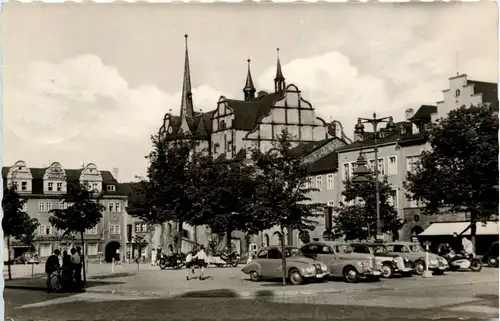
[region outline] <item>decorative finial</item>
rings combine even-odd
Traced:
[[[374,120],[376,117],[376,113],[374,111],[373,116]]]

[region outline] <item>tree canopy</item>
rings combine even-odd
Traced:
[[[338,214],[333,217],[334,233],[339,236],[344,236],[347,240],[366,239],[371,236],[376,237],[376,200],[375,175],[371,174],[365,178],[369,179],[365,182],[354,182],[351,178],[344,181],[345,190],[341,193],[345,197],[345,202],[340,202],[339,206],[334,209]],[[382,233],[390,232],[394,234],[402,227],[403,221],[399,218],[396,210],[390,202],[392,188],[385,175],[379,183],[380,209],[380,228]]]
[[[428,214],[439,214],[445,211],[449,213],[470,213],[473,220],[485,221],[498,212],[498,117],[492,113],[488,107],[482,106],[473,106],[469,108],[463,107],[449,112],[447,116],[430,125],[427,131],[431,150],[423,152],[414,172],[409,172],[405,186],[408,191],[408,196],[422,203],[424,212]]]

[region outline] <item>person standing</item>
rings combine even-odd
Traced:
[[[466,256],[472,255],[474,253],[473,244],[467,237],[463,237],[462,239],[462,243],[463,251],[464,252]]]
[[[53,253],[47,260],[45,266],[45,270],[47,277],[47,289],[49,293],[51,290],[51,286],[50,281],[52,273],[56,271],[60,266],[59,260],[60,252],[58,249],[55,249]]]
[[[204,270],[208,265],[208,257],[206,253],[205,252],[204,247],[205,246],[201,245],[199,250],[197,254],[192,258],[192,260],[199,268],[200,266],[200,273],[199,280],[203,280],[203,276]]]
[[[152,251],[151,258],[151,266],[155,266],[156,264],[157,255],[156,254],[156,248],[154,248],[150,251]]]
[[[73,270],[71,264],[71,257],[68,253],[67,251],[63,251],[62,259],[63,277],[64,278],[63,287],[65,289],[69,289],[73,282]]]
[[[186,265],[187,271],[186,280],[189,280],[189,272],[191,269],[191,271],[194,276],[194,263],[195,263],[193,259],[193,255],[191,251],[190,250],[187,254],[185,263]]]
[[[71,252],[71,263],[74,273],[75,284],[77,288],[77,289],[81,289],[83,286],[82,282],[81,267],[82,269],[81,262],[81,258],[76,249],[72,247]]]

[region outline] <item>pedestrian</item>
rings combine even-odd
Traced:
[[[193,254],[190,250],[187,254],[185,262],[187,270],[186,280],[190,280],[189,275],[190,269],[191,271],[194,276],[194,263],[195,263],[193,259]]]
[[[70,288],[73,282],[73,270],[71,264],[71,257],[66,250],[64,251],[63,252],[62,259],[63,277],[64,281],[63,284],[63,288],[66,290]]]
[[[83,286],[82,282],[81,269],[82,268],[81,263],[81,258],[76,249],[72,248],[70,252],[71,252],[71,264],[73,269],[75,284],[77,289],[81,289]]]
[[[151,258],[151,266],[155,266],[156,264],[157,255],[156,254],[156,248],[154,248],[150,251],[152,251]]]
[[[51,285],[50,280],[53,272],[55,272],[60,266],[59,261],[60,251],[56,248],[53,253],[47,260],[45,266],[45,270],[47,277],[47,291],[50,292],[51,290]]]
[[[200,280],[204,280],[203,276],[204,270],[204,268],[208,266],[208,258],[206,253],[205,252],[204,247],[205,246],[201,245],[199,250],[196,254],[192,259],[195,263],[200,269],[200,274],[199,278]]]
[[[118,248],[116,249],[115,260],[117,265],[121,265],[120,249]]]
[[[463,237],[462,239],[462,243],[463,251],[466,256],[472,255],[474,253],[473,244],[467,237]]]

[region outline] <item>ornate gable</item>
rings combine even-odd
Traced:
[[[13,184],[17,184],[17,191],[20,193],[30,193],[32,190],[32,183],[33,177],[29,168],[27,166],[25,161],[19,160],[9,170],[7,176],[7,183],[9,186]]]
[[[97,192],[101,192],[102,190],[102,183],[103,179],[101,174],[97,167],[94,163],[88,163],[83,169],[80,175],[80,176],[79,180],[81,184],[86,184],[90,185],[90,188],[97,191]]]

